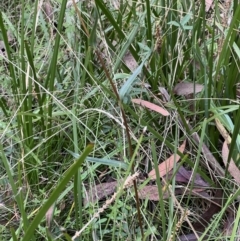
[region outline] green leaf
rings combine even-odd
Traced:
[[[60,194],[66,186],[67,184],[70,180],[75,174],[81,166],[84,161],[89,153],[91,152],[93,148],[93,144],[89,144],[83,152],[81,156],[75,161],[65,173],[62,180],[59,183],[52,193],[49,197],[49,198],[43,205],[40,209],[30,225],[29,226],[25,234],[22,239],[22,241],[27,241],[31,240],[35,230],[37,227],[41,222],[44,216],[48,210],[53,204],[57,199]]]
[[[121,100],[123,100],[126,94],[130,91],[131,87],[136,80],[137,80],[137,76],[141,73],[143,67],[147,59],[146,57],[133,73],[124,84],[121,88],[119,92],[119,97],[120,95]]]
[[[86,161],[93,162],[105,165],[114,167],[119,168],[127,169],[128,167],[129,166],[125,163],[121,161],[113,160],[114,159],[100,158],[88,157],[87,156]],[[79,154],[73,152],[69,150],[66,150],[75,158],[79,158]]]

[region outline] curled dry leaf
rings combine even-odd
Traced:
[[[238,167],[236,165],[232,159],[231,158],[228,169],[229,172],[238,184],[240,184],[240,171]],[[222,151],[222,155],[223,161],[225,165],[226,166],[227,166],[227,162],[229,153],[229,150],[227,145],[227,141],[226,140],[223,144]]]
[[[163,87],[159,87],[159,90],[161,94],[162,95],[165,102],[169,102],[170,100],[170,96],[166,89]]]
[[[46,213],[46,216],[45,214],[47,226],[48,227],[52,226],[51,225],[52,220],[54,215],[55,205],[54,203],[48,210]]]
[[[132,102],[136,104],[138,104],[149,109],[159,113],[164,116],[168,116],[170,115],[168,111],[161,107],[157,105],[150,102],[139,99],[132,99]]]
[[[176,154],[173,154],[166,160],[160,164],[159,164],[158,168],[160,177],[162,177],[164,176],[172,170],[176,161],[177,163],[180,159],[180,156]],[[156,178],[156,172],[154,168],[148,175],[151,178],[149,179],[155,180]],[[180,147],[179,147],[178,151],[182,153],[184,152],[186,144],[186,139]]]
[[[201,92],[204,86],[200,84],[194,83],[196,84],[192,83],[186,82],[180,82],[182,83],[178,83],[174,88],[174,92],[175,94],[180,96],[187,95],[195,93],[195,94]]]
[[[117,185],[117,183],[116,181],[112,181],[114,182],[101,183],[93,187],[89,190],[88,191],[85,199],[84,200],[84,205],[85,205],[89,202],[94,203],[105,198],[110,195],[114,193],[116,189]]]
[[[231,138],[227,131],[220,121],[218,120],[220,119],[215,118],[215,120],[216,126],[220,133],[227,142],[227,144],[230,144],[231,142]]]

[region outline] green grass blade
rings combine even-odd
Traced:
[[[18,86],[18,82],[16,76],[16,75],[14,67],[12,60],[10,49],[9,42],[8,44],[8,39],[6,29],[5,29],[3,20],[2,16],[2,12],[0,10],[0,29],[1,29],[4,42],[7,54],[8,61],[9,67],[10,75],[12,79],[12,89],[16,99],[18,98],[17,92]]]
[[[58,33],[55,40],[54,50],[52,58],[45,85],[45,88],[51,93],[53,93],[54,89],[54,84],[56,73],[57,68],[58,52],[59,54],[60,38],[61,38],[60,33],[62,32],[65,13],[67,0],[63,0],[61,6],[60,13],[58,21],[58,28],[57,26]],[[47,134],[47,138],[51,138],[53,130],[52,127],[52,119],[53,105],[53,101],[52,96],[49,101],[48,108],[48,115]],[[47,162],[51,162],[53,157],[51,154],[52,152],[52,145],[48,145],[48,158]],[[46,95],[48,93],[45,93],[42,98],[42,101],[45,101]],[[49,172],[48,175],[50,175]]]
[[[86,161],[98,163],[100,164],[114,167],[119,168],[127,169],[128,167],[128,165],[126,163],[111,159],[103,158],[96,158],[92,157],[88,157],[87,156]],[[73,151],[67,150],[74,158],[79,158],[79,154],[75,153],[71,152]]]
[[[4,165],[7,175],[9,182],[11,186],[12,191],[17,203],[17,205],[20,211],[22,219],[23,219],[23,227],[24,231],[26,231],[29,225],[29,223],[26,212],[25,211],[24,205],[24,201],[21,194],[21,191],[19,191],[14,179],[11,166],[6,157],[5,154],[2,144],[0,142],[0,150],[2,161]]]
[[[167,240],[166,225],[166,224],[165,205],[163,195],[163,186],[162,186],[160,177],[158,165],[158,161],[156,149],[155,144],[152,140],[151,143],[151,148],[153,156],[154,167],[156,175],[156,180],[158,189],[159,201],[161,215],[162,223],[162,232],[163,240]]]
[[[22,239],[22,241],[30,241],[37,227],[41,222],[44,216],[49,209],[57,199],[70,180],[75,174],[82,165],[88,154],[92,151],[93,147],[93,144],[89,144],[83,152],[81,156],[73,163],[65,173],[62,180],[59,182],[57,186],[47,200],[40,209],[39,211],[33,220],[30,224],[25,234]]]
[[[140,25],[136,24],[133,29],[129,35],[129,36],[126,42],[123,46],[121,51],[120,52],[118,56],[115,64],[113,70],[114,68],[114,73],[119,67],[119,66],[121,63],[124,56],[128,50],[130,46],[134,40],[136,36],[137,32],[139,28],[139,26]]]
[[[120,95],[121,100],[123,100],[126,94],[130,91],[131,87],[136,80],[137,80],[137,76],[141,73],[143,67],[147,59],[146,57],[133,73],[124,84],[121,88],[119,92],[119,97]]]

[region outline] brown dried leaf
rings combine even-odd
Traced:
[[[167,173],[173,169],[175,162],[178,162],[180,160],[180,156],[176,154],[172,154],[168,159],[163,162],[158,166],[159,172],[160,177],[162,177],[166,175]],[[156,178],[156,172],[154,168],[148,175],[151,178],[149,179],[155,180]],[[179,147],[178,151],[182,153],[184,152],[186,144],[186,139],[180,147]]]
[[[216,192],[214,200],[211,202],[210,206],[202,215],[197,222],[196,222],[192,225],[198,235],[201,236],[204,232],[206,228],[209,224],[210,223],[213,216],[214,215],[218,213],[222,208],[222,205],[223,193],[222,189],[218,189]],[[189,233],[191,234],[182,235],[178,237],[178,240],[181,241],[197,241],[198,239],[194,233]],[[208,234],[205,234],[205,235],[202,240],[204,240],[208,238]]]
[[[184,168],[186,167],[181,166],[177,171],[175,174],[175,178],[176,182],[183,183],[187,183],[191,182],[192,171],[189,171]],[[205,188],[211,186],[206,182],[204,181],[198,173],[196,173],[195,176],[194,185],[199,187],[203,187]],[[172,179],[173,177],[173,171],[171,171],[165,175],[164,178],[167,181]]]
[[[168,111],[161,107],[157,105],[150,102],[139,99],[132,99],[132,102],[136,104],[138,104],[149,109],[159,113],[164,116],[168,116],[170,115]]]
[[[163,87],[159,87],[159,90],[164,99],[165,102],[169,102],[170,100],[170,96],[166,89]]]
[[[135,59],[129,51],[125,56],[124,55],[123,61],[128,68],[133,72],[138,66],[138,64]]]
[[[55,205],[54,203],[48,210],[46,213],[46,216],[45,214],[47,226],[48,227],[52,226],[51,225],[52,220],[54,215]]]
[[[233,212],[228,212],[227,215],[227,219],[224,224],[224,228],[223,233],[224,236],[231,236],[232,234],[234,223],[235,219],[234,214]]]
[[[205,0],[205,11],[208,12],[212,5],[213,1],[214,0]]]
[[[138,191],[138,195],[140,199],[147,199],[153,201],[159,201],[158,187],[156,185],[152,185],[150,186],[145,186],[139,190]],[[168,190],[166,189],[164,190],[163,191],[163,198],[166,199],[170,197],[170,194]],[[184,192],[184,190],[182,189],[176,189],[175,191],[175,195],[183,194]]]
[[[195,94],[201,92],[204,86],[200,84],[196,84],[196,82],[194,86],[194,83],[184,82],[180,82],[182,83],[178,83],[174,88],[174,93],[177,95],[183,96],[181,95],[187,95],[195,93]]]
[[[211,166],[212,170],[218,175],[222,177],[224,177],[224,173],[225,173],[223,169],[219,163],[215,158],[208,148],[203,142],[202,145],[202,149],[201,151],[205,158],[206,158],[207,162],[208,165]],[[197,146],[201,145],[200,144],[200,138],[199,136],[195,131],[192,135],[193,139],[194,139]],[[190,130],[193,130],[189,123],[188,125]]]
[[[240,171],[238,167],[236,165],[232,159],[231,158],[228,169],[229,172],[238,184],[240,184]],[[223,144],[222,151],[222,158],[225,165],[226,166],[227,166],[227,162],[229,153],[229,150],[227,145],[227,141],[226,140]]]
[[[159,201],[158,187],[156,185],[153,185],[149,186],[145,186],[137,192],[140,199],[148,199],[152,201]],[[194,195],[205,199],[209,199],[210,200],[211,198],[207,193],[201,189],[193,189],[191,193],[191,195]],[[175,191],[174,195],[178,195],[187,194],[187,195],[191,192],[187,190],[184,189],[186,188],[176,188]],[[168,190],[166,188],[163,192],[163,198],[166,199],[170,197],[170,194]]]
[[[215,118],[215,120],[216,126],[220,133],[227,142],[227,144],[230,144],[231,142],[231,138],[227,131],[220,121],[219,119]]]
[[[200,239],[193,233],[188,234],[184,235],[184,234],[178,237],[178,241],[197,241]],[[195,232],[198,234],[199,238],[202,234],[201,232]],[[202,240],[206,240],[207,236],[204,237],[206,238]]]
[[[145,186],[140,190],[138,191],[138,195],[140,199],[148,199],[154,201],[159,201],[158,187],[154,185],[155,186]],[[165,192],[164,193],[165,195]]]
[[[185,169],[185,168],[181,166],[178,171],[179,174],[189,181],[193,181],[191,180],[189,179],[191,179],[193,175],[192,171],[189,171]],[[196,186],[209,187],[209,184],[204,181],[198,173],[197,174],[196,172],[195,177],[194,183]]]
[[[221,210],[223,196],[223,192],[221,188],[217,189],[215,196],[213,200],[210,205],[210,206],[202,215],[197,222],[193,224],[193,227],[198,231],[204,231],[206,227],[207,227],[211,220],[213,216]]]
[[[85,205],[89,202],[93,203],[97,202],[97,201],[107,197],[108,196],[114,193],[117,186],[117,182],[116,181],[112,181],[114,182],[101,183],[97,185],[89,190],[88,189],[87,195],[84,201],[84,205]]]
[[[48,21],[50,21],[50,23],[53,19],[53,8],[49,0],[45,0],[47,1],[43,4],[43,8]]]
[[[228,236],[228,239],[230,236],[239,237],[240,237],[240,227],[238,224],[238,227],[236,231],[234,230],[235,233],[233,233],[234,223],[235,225],[236,220],[237,210],[233,210],[235,209],[234,204],[233,205],[231,208],[228,208],[226,218],[227,219],[224,224],[223,236]],[[239,240],[239,238],[235,238],[234,240]]]

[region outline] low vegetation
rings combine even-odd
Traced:
[[[238,240],[240,235],[238,226],[240,217],[239,200],[240,107],[239,103],[240,87],[240,41],[239,34],[240,6],[237,1],[157,1],[105,1],[49,0],[43,1],[15,0],[10,3],[0,3],[0,77],[1,81],[0,110],[1,119],[0,126],[0,236],[1,240],[169,240]]]

